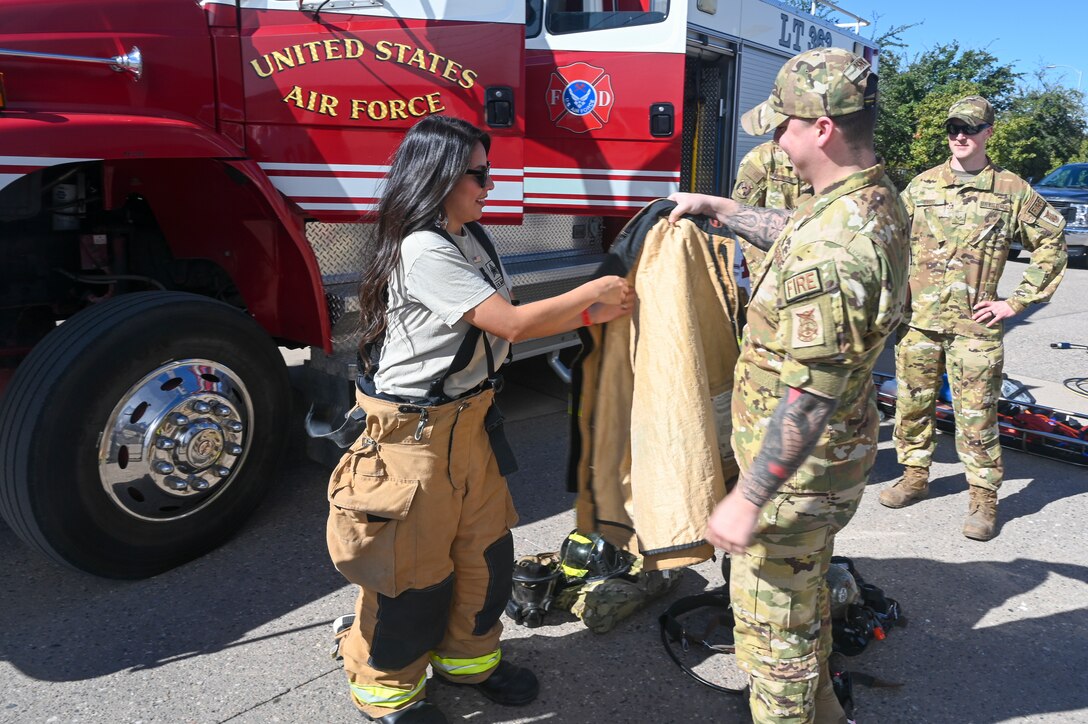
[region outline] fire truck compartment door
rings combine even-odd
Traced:
[[[242,83],[245,91],[246,149],[267,173],[278,190],[298,206],[308,218],[326,222],[353,222],[375,208],[391,154],[410,127],[432,113],[460,117],[486,130],[491,136],[490,160],[495,188],[489,192],[484,223],[520,223],[523,211],[524,65],[524,4],[492,0],[387,0],[383,3],[328,4],[315,13],[306,0],[301,11],[299,0],[241,0]]]
[[[525,201],[530,212],[628,216],[649,202],[680,189],[680,153],[687,26],[688,0],[530,0],[530,36],[526,42],[526,140]]]

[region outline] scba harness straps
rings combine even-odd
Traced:
[[[829,572],[836,574],[828,576],[829,593],[834,602],[837,595],[843,598],[839,614],[832,619],[833,655],[854,656],[861,653],[872,639],[883,640],[888,630],[895,626],[907,626],[907,620],[897,600],[887,597],[882,589],[865,581],[857,571],[852,559],[842,556],[833,556]],[[734,620],[727,583],[722,587],[698,594],[681,598],[672,603],[659,618],[661,640],[670,658],[689,676],[709,688],[731,694],[746,693],[747,688],[732,688],[715,683],[700,675],[683,662],[674,649],[677,644],[685,653],[693,647],[700,647],[712,653],[735,654],[733,632]],[[851,682],[872,687],[897,687],[902,684],[888,682],[864,673],[846,671],[844,666],[837,665],[832,672],[837,694],[845,707],[844,698],[851,697]],[[681,616],[702,608],[711,609],[709,621],[703,631],[691,631],[680,620]],[[722,569],[725,580],[729,580],[729,557],[723,559]],[[711,643],[711,637],[721,629],[724,643]],[[842,582],[844,578],[857,585],[848,587],[852,594],[845,592]]]
[[[704,593],[677,599],[659,618],[661,639],[667,653],[683,672],[700,683],[712,689],[730,694],[739,695],[747,692],[747,687],[732,688],[715,683],[700,675],[684,663],[676,653],[671,642],[676,642],[685,653],[694,645],[708,650],[713,653],[736,654],[733,636],[734,619],[727,586]],[[702,632],[694,633],[685,628],[678,617],[700,608],[720,609],[711,618]],[[718,630],[722,630],[727,637],[727,643],[715,644],[709,641]]]

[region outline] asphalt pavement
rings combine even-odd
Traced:
[[[327,468],[302,459],[298,441],[266,503],[232,541],[210,555],[147,581],[107,581],[62,569],[32,554],[5,526],[0,529],[0,722],[237,722],[361,722],[350,702],[342,670],[329,656],[331,619],[352,609],[354,592],[329,563],[324,544]],[[850,661],[851,667],[902,686],[856,689],[858,722],[1088,722],[1088,550],[1084,531],[1088,518],[1088,468],[1007,451],[999,536],[988,544],[967,540],[960,533],[968,497],[951,436],[940,435],[929,499],[905,510],[888,510],[877,504],[877,493],[898,475],[887,423],[868,491],[853,522],[838,536],[837,553],[852,557],[863,576],[899,600],[910,622]],[[748,722],[744,702],[687,679],[662,650],[656,619],[668,600],[655,603],[606,634],[594,635],[570,615],[550,614],[544,627],[528,630],[507,621],[503,655],[538,672],[542,696],[527,708],[503,709],[468,690],[434,685],[429,695],[456,722]],[[567,427],[565,390],[538,359],[513,365],[505,398],[511,440],[522,467],[509,481],[522,520],[514,531],[517,554],[555,549],[573,526],[573,499],[564,486]],[[1088,269],[1071,269],[1052,303],[1029,311],[1008,327],[1006,371],[1047,404],[1088,413],[1088,399],[1067,389],[1066,381],[1088,376],[1086,352],[1050,350],[1054,341],[1088,342]],[[711,561],[686,571],[675,597],[722,584],[718,563]],[[699,666],[708,676],[730,678],[727,657],[714,655]],[[1025,263],[1009,263],[1001,293],[1012,289]],[[891,372],[891,357],[885,354],[879,367]]]

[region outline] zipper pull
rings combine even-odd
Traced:
[[[413,438],[417,441],[421,440],[424,429],[428,421],[429,415],[426,408],[421,408],[420,411],[419,421]]]

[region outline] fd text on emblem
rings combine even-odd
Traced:
[[[601,128],[607,123],[615,99],[610,76],[604,69],[580,62],[557,68],[552,72],[545,97],[551,119],[556,126],[577,133],[583,133]]]

